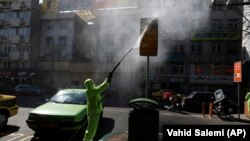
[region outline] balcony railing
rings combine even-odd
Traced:
[[[0,53],[0,58],[6,58],[10,55],[8,53]]]
[[[27,6],[25,2],[22,2],[20,6],[21,9],[23,9],[27,8]]]
[[[0,20],[0,25],[5,26],[9,25],[11,24],[7,21],[3,19]]]
[[[9,42],[10,40],[5,36],[0,36],[0,42]]]

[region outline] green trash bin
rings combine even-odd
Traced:
[[[133,109],[129,114],[128,129],[128,141],[158,141],[159,123],[159,111],[157,110],[158,104],[157,102],[151,99],[147,98],[138,98],[130,101],[129,104]]]

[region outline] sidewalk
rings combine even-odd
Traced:
[[[218,119],[220,119],[224,121],[233,121],[237,122],[250,123],[250,117],[248,117],[244,114],[239,114],[241,115],[237,114],[232,114],[229,118],[225,119],[220,118],[220,117],[215,114],[212,115],[212,118],[210,115],[206,114],[204,116],[201,114],[196,114],[198,115],[194,115],[192,116],[197,116],[203,118]]]

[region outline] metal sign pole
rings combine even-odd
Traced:
[[[238,97],[238,117],[240,120],[240,107],[241,109],[240,102],[240,83],[236,83],[238,84],[238,91],[237,89]]]
[[[149,88],[149,58],[150,60],[149,56],[147,56],[147,60],[146,69],[146,85],[145,94],[145,98],[148,98]]]

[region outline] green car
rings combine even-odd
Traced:
[[[86,89],[65,89],[58,91],[48,102],[34,109],[30,112],[27,120],[26,121],[28,127],[37,132],[40,131],[47,131],[51,130],[60,131],[72,131],[80,129],[84,123],[87,124],[86,122],[87,116],[87,105],[86,107],[87,100],[85,94]]]

